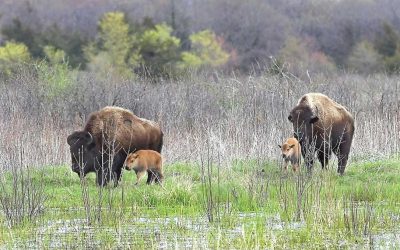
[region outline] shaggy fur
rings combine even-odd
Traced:
[[[80,175],[83,173],[85,175],[89,172],[96,172],[98,184],[104,185],[112,178],[120,179],[122,166],[127,154],[142,149],[149,149],[161,152],[163,141],[163,134],[159,126],[154,122],[137,117],[129,110],[118,107],[106,107],[98,111],[92,113],[89,118],[83,131],[77,131],[72,134],[66,139],[70,147],[72,162],[72,170]],[[112,161],[112,166],[106,166]],[[114,156],[111,160],[109,156]],[[103,166],[98,165],[103,162]],[[107,170],[111,168],[111,173]]]
[[[291,111],[288,117],[289,121],[293,123],[295,137],[299,140],[302,148],[302,154],[309,169],[312,167],[315,154],[316,153],[323,169],[327,165],[333,151],[338,158],[338,173],[343,174],[346,166],[351,146],[355,128],[353,116],[341,105],[332,100],[325,95],[318,93],[310,93],[301,97],[298,103]]]
[[[109,106],[91,114],[85,126],[84,131],[91,133],[95,141],[97,149],[100,149],[105,146],[109,149],[113,148],[116,152],[122,149],[127,153],[140,149],[150,149],[161,152],[163,135],[160,128],[157,123],[135,116],[131,111],[118,107],[109,107]]]

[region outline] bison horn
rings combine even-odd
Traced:
[[[93,137],[90,132],[87,132],[85,135],[86,140],[87,138],[87,144],[91,144],[93,141]]]
[[[70,146],[75,143],[76,143],[77,140],[82,139],[87,143],[85,144],[91,144],[93,142],[93,138],[91,134],[88,132],[80,131],[76,131],[67,137],[67,142]]]
[[[78,138],[78,132],[75,132],[73,133],[67,137],[67,142],[70,146],[76,141],[74,140],[77,136]]]

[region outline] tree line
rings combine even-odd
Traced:
[[[329,73],[343,70],[365,74],[380,72],[397,73],[400,65],[400,2],[391,0],[374,1],[358,0],[354,1],[270,0],[251,0],[247,1],[233,0],[161,0],[147,1],[143,0],[121,1],[94,0],[74,1],[27,0],[27,1],[5,1],[0,3],[1,11],[0,21],[1,29],[0,66],[5,77],[12,73],[16,65],[33,61],[45,62],[50,65],[64,64],[69,68],[95,72],[100,75],[113,74],[124,77],[134,77],[140,75],[163,77],[180,76],[189,70],[206,70],[210,69],[247,71],[264,70],[264,66],[277,69],[267,72],[280,72],[285,70],[300,76],[312,72],[320,72]]]
[[[189,35],[190,49],[183,50],[180,39],[172,34],[172,28],[165,23],[155,24],[147,18],[141,24],[131,25],[127,22],[124,12],[106,12],[99,21],[97,33],[93,40],[83,42],[78,36],[70,36],[65,39],[59,38],[65,46],[58,46],[56,36],[61,33],[56,31],[57,27],[53,27],[50,33],[38,34],[28,28],[24,28],[19,21],[15,20],[13,26],[2,30],[8,39],[0,49],[0,61],[3,72],[6,76],[11,74],[15,66],[19,64],[41,59],[51,65],[64,65],[68,67],[78,67],[85,70],[95,72],[100,78],[111,74],[117,77],[131,78],[138,74],[148,74],[153,77],[171,77],[179,74],[187,69],[199,69],[222,66],[229,60],[229,53],[223,49],[221,39],[213,32],[209,30],[203,30]]]

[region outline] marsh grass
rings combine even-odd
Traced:
[[[214,175],[210,188],[213,193],[213,205],[218,213],[210,223],[208,210],[204,207],[209,198],[204,194],[209,192],[201,177],[202,168],[200,164],[180,163],[166,165],[164,189],[157,185],[147,186],[144,181],[137,186],[134,185],[136,177],[132,173],[124,172],[120,187],[114,188],[110,185],[104,188],[103,199],[106,205],[100,210],[102,220],[87,223],[81,189],[81,181],[75,173],[72,174],[68,166],[48,167],[30,172],[34,183],[46,183],[45,193],[48,198],[45,203],[46,211],[34,222],[27,222],[18,226],[8,227],[2,226],[0,232],[4,244],[28,244],[30,239],[37,237],[44,246],[50,246],[57,239],[63,247],[74,247],[119,246],[145,248],[158,248],[162,244],[184,246],[181,244],[206,244],[210,248],[217,247],[226,248],[230,247],[247,248],[283,247],[298,248],[315,246],[324,247],[343,245],[348,247],[369,246],[377,234],[395,229],[399,222],[400,185],[397,181],[400,169],[395,165],[400,162],[396,159],[388,159],[373,163],[354,163],[349,166],[348,175],[339,178],[333,169],[324,171],[315,169],[313,176],[307,181],[299,204],[299,175],[290,171],[282,172],[277,164],[262,161],[258,166],[255,160],[245,161],[234,161],[231,168],[221,168],[217,182],[216,169],[212,171]],[[91,197],[98,197],[99,188],[95,185],[95,174],[89,174],[87,180],[87,190]],[[373,179],[373,184],[366,185],[365,179]],[[39,227],[44,230],[42,234],[35,233]],[[259,173],[260,182],[254,177],[254,173]],[[252,180],[258,184],[248,184]],[[137,232],[129,232],[137,228]]]
[[[35,223],[35,218],[42,214],[45,208],[44,204],[47,198],[45,191],[45,185],[41,182],[35,182],[32,177],[32,174],[29,167],[26,162],[24,154],[24,146],[19,144],[20,148],[12,149],[14,153],[10,162],[11,170],[7,172],[0,172],[0,207],[8,226],[12,227],[22,223],[29,222]],[[39,177],[43,177],[42,173]]]
[[[45,89],[46,83],[27,68],[0,85],[0,165],[3,190],[13,190],[13,170],[16,177],[27,176],[37,191],[43,190],[42,211],[30,219],[12,225],[7,222],[6,211],[2,209],[0,217],[0,244],[6,244],[6,248],[140,248],[204,248],[346,248],[371,247],[380,242],[379,237],[387,237],[396,243],[391,234],[399,234],[400,195],[399,154],[399,99],[398,76],[377,75],[366,77],[348,74],[331,76],[312,75],[306,82],[290,76],[275,76],[267,74],[240,76],[235,75],[210,77],[204,75],[153,84],[147,78],[127,81],[109,78],[99,79],[91,74],[80,72],[68,79],[69,87],[61,92]],[[139,116],[159,122],[164,132],[165,183],[162,188],[156,185],[148,186],[143,183],[136,187],[134,174],[124,172],[122,182],[116,189],[109,185],[101,189],[96,186],[94,173],[81,180],[67,165],[71,160],[66,138],[72,131],[81,130],[90,112],[112,104],[130,109]],[[356,127],[350,162],[343,177],[336,174],[337,162],[334,157],[324,172],[317,163],[312,174],[308,176],[303,166],[300,173],[282,172],[277,145],[293,133],[291,125],[287,120],[287,114],[301,96],[308,92],[323,92],[348,108],[355,117]],[[23,153],[24,164],[18,164],[18,156]]]

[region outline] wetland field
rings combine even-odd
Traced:
[[[173,80],[155,84],[143,79],[125,81],[112,78],[99,79],[87,73],[78,74],[67,89],[49,90],[45,83],[29,71],[23,71],[0,86],[0,249],[266,249],[400,249],[400,120],[400,77],[379,75],[369,77],[347,74],[332,76],[318,76],[304,80],[292,76],[250,75],[245,77],[209,75],[198,76],[183,80]],[[164,160],[164,185],[146,185],[144,179],[137,187],[135,172],[123,171],[123,179],[118,186],[109,185],[103,188],[96,186],[94,172],[83,179],[71,171],[71,158],[66,138],[73,131],[82,129],[89,114],[107,105],[117,105],[131,110],[139,116],[159,122],[165,135],[162,153]],[[343,176],[337,174],[337,159],[333,157],[325,171],[316,163],[310,175],[302,165],[299,172],[284,171],[278,145],[294,133],[286,115],[300,97],[307,92],[321,92],[347,107],[354,116],[356,129],[348,165]]]

